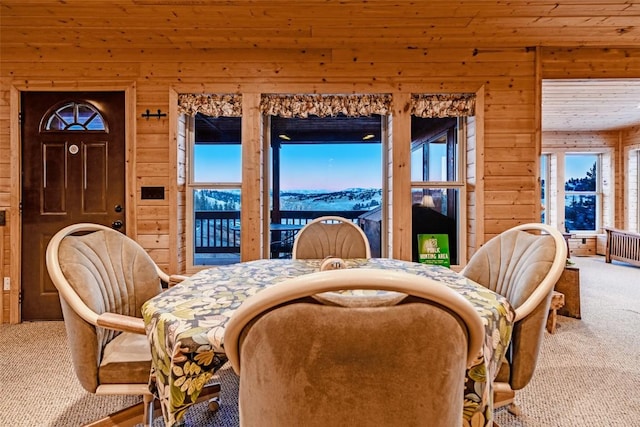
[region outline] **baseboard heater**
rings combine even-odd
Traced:
[[[612,260],[616,260],[640,266],[640,234],[633,232],[609,228],[605,228],[607,238],[606,243],[605,261],[609,264]]]

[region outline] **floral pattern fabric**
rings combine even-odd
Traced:
[[[151,345],[153,378],[149,386],[160,400],[166,425],[173,426],[180,422],[185,412],[197,399],[203,387],[226,361],[223,338],[226,323],[243,301],[266,287],[290,278],[319,271],[321,260],[274,260],[253,261],[202,270],[186,280],[146,302],[142,309],[148,337]],[[497,373],[502,358],[510,341],[514,311],[505,298],[445,267],[381,258],[346,260],[347,268],[376,268],[402,271],[429,277],[444,283],[464,296],[476,307],[485,325],[486,335],[483,350],[466,374],[463,427],[492,426],[493,402],[492,380]]]
[[[462,117],[466,117],[475,115],[475,104],[476,98],[475,94],[413,94],[412,99],[411,114],[418,117],[425,118]]]
[[[310,94],[284,95],[270,94],[263,94],[261,98],[260,110],[263,114],[288,118],[306,118],[310,115],[321,117],[336,116],[340,114],[350,117],[370,116],[374,114],[379,115],[386,115],[390,113],[391,101],[391,95],[385,94],[330,95]]]
[[[178,94],[178,113],[194,116],[198,113],[213,117],[242,117],[242,96],[235,94]]]

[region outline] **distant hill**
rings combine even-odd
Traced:
[[[340,210],[346,211],[353,210],[368,210],[380,206],[382,190],[369,188],[350,188],[338,191],[306,190],[284,191],[280,193],[281,210],[305,211]],[[218,210],[239,210],[240,204],[240,190],[222,190],[202,189],[195,192],[194,199],[195,210],[213,211]]]

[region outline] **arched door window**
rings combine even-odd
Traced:
[[[87,103],[67,102],[60,106],[54,107],[49,113],[45,115],[42,123],[43,129],[40,131],[98,131],[109,132],[106,123],[99,111],[93,106]]]

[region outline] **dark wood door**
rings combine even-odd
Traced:
[[[22,150],[22,228],[21,307],[23,320],[55,320],[62,319],[59,297],[46,269],[45,252],[49,240],[58,230],[73,223],[88,222],[103,224],[124,230],[125,200],[125,103],[124,92],[23,92],[21,96]]]

